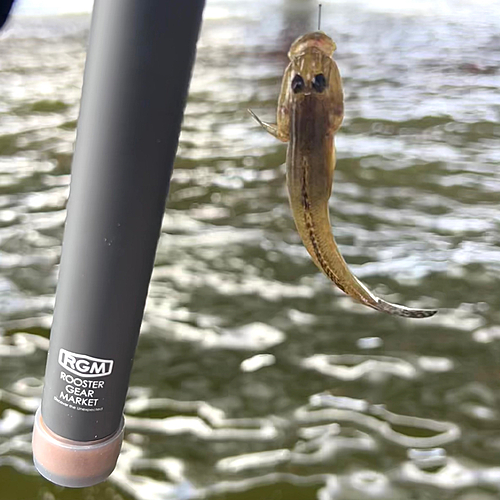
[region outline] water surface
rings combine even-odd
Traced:
[[[315,26],[315,2],[256,1],[251,4],[219,0],[208,3],[180,144],[126,406],[127,428],[123,452],[114,475],[99,487],[68,491],[45,482],[33,469],[30,444],[33,415],[40,400],[62,238],[89,23],[89,16],[19,17],[0,36],[0,416],[0,498],[8,499],[273,500],[421,500],[428,499],[493,500],[500,496],[500,90],[500,16],[493,3],[441,2],[324,4],[323,27],[337,42],[336,58],[345,84],[346,117],[337,139],[338,163],[330,209],[336,238],[353,271],[381,297],[411,306],[440,308],[438,316],[422,321],[396,318],[371,311],[342,295],[313,265],[294,228],[284,184],[285,146],[263,132],[248,116],[249,107],[272,122],[289,43]]]

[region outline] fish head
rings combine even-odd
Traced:
[[[302,36],[293,43],[288,54],[291,62],[290,66],[288,95],[291,100],[299,103],[313,99],[319,100],[329,117],[329,128],[334,132],[339,128],[343,118],[343,93],[341,79],[337,65],[332,56],[336,48],[335,42],[323,32],[317,31]]]

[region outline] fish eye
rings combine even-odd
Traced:
[[[312,85],[315,91],[320,93],[324,91],[327,85],[326,77],[322,74],[318,74],[313,78]]]
[[[292,92],[297,93],[303,90],[305,86],[305,84],[303,78],[298,74],[296,74],[293,79],[291,83]]]

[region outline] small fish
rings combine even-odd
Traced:
[[[433,315],[438,311],[411,308],[387,302],[376,296],[351,273],[337,246],[331,230],[328,203],[331,195],[335,162],[334,136],[342,124],[344,111],[342,83],[338,68],[332,56],[336,46],[332,39],[320,30],[298,38],[292,45],[288,54],[290,62],[284,74],[277,110],[277,125],[262,122],[250,109],[251,114],[264,129],[279,140],[288,143],[286,163],[287,169],[287,185],[293,216],[299,235],[317,267],[344,292],[357,301],[376,310],[395,315],[412,318],[425,318]]]

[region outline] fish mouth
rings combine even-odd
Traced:
[[[298,38],[292,45],[288,55],[291,60],[300,54],[310,49],[315,48],[319,50],[330,58],[336,49],[336,43],[327,35],[321,31],[311,32]]]

